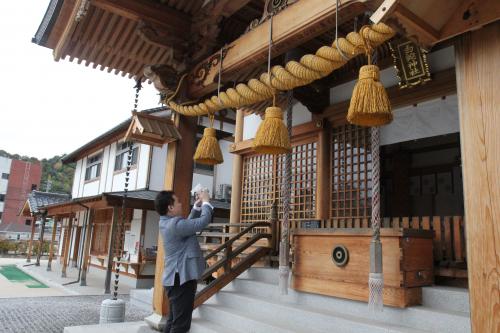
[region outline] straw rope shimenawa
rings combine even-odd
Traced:
[[[271,98],[276,91],[287,91],[299,86],[303,86],[328,75],[334,70],[340,68],[350,59],[364,52],[366,43],[372,46],[376,47],[394,36],[395,32],[388,26],[382,23],[365,27],[358,32],[351,32],[344,38],[339,38],[334,41],[331,46],[324,46],[318,49],[316,53],[304,55],[299,61],[289,61],[284,67],[278,65],[271,67],[271,73],[262,73],[259,79],[250,79],[247,84],[241,83],[234,88],[230,88],[216,96],[194,105],[180,105],[172,100],[175,94],[168,99],[166,103],[171,109],[185,116],[199,116],[214,113],[225,108],[235,108],[260,102]]]

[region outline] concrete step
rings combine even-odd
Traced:
[[[153,311],[152,300],[153,302],[153,288],[149,289],[131,289],[130,292],[130,303],[131,305],[139,307],[147,311]]]
[[[152,329],[144,322],[140,321],[141,322],[129,322],[108,324],[86,325],[81,326],[77,326],[65,327],[63,332],[66,333],[130,333],[134,332],[139,333],[157,333],[159,332]]]
[[[244,333],[238,330],[230,329],[208,320],[199,317],[199,315],[196,310],[193,314],[193,318],[191,326],[190,333]]]
[[[331,332],[334,328],[336,332],[356,333],[368,332],[373,333],[414,333],[429,332],[422,330],[414,329],[390,323],[384,323],[379,321],[372,317],[360,317],[325,309],[318,309],[296,304],[284,303],[270,299],[238,292],[226,291],[221,291],[216,296],[217,305],[232,309],[236,308],[246,314],[251,313],[262,321],[268,323],[275,324],[276,322],[290,324],[294,331],[303,332]]]
[[[330,309],[336,313],[341,313],[367,319],[371,316],[366,303],[321,295],[299,292],[289,289],[289,294],[284,296],[279,294],[278,283],[278,273],[277,269],[253,268],[243,274],[225,289],[225,291],[234,291],[239,294],[248,295],[285,304],[295,304],[317,310]],[[470,332],[470,315],[466,312],[433,307],[426,304],[425,306],[418,306],[402,309],[391,307],[384,307],[384,312],[376,314],[376,320],[390,325],[394,324],[426,331],[441,332]]]
[[[433,286],[431,287],[423,287],[422,292],[423,306],[437,309],[462,312],[470,314],[469,293],[467,289],[454,287],[440,286]]]
[[[235,332],[244,333],[248,332],[255,333],[267,333],[271,332],[276,333],[299,333],[303,331],[294,327],[290,323],[277,320],[267,321],[254,313],[241,311],[239,307],[230,307],[210,302],[212,303],[205,304],[197,309],[197,312],[202,320],[201,325],[208,321],[220,323],[222,325],[230,332]],[[307,333],[321,333],[317,331],[307,329]],[[272,311],[272,309],[267,310]]]

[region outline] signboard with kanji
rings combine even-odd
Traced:
[[[412,41],[404,40],[394,42],[390,43],[390,46],[394,62],[399,79],[399,86],[402,88],[410,87],[425,83],[431,79],[425,51]]]

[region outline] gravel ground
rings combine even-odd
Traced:
[[[109,298],[109,296],[59,296],[55,297],[19,298],[0,299],[0,333],[62,333],[65,326],[74,326],[96,324],[99,322],[100,305],[103,300]],[[127,321],[138,321],[142,320],[151,313],[136,307],[130,306],[128,295],[120,295],[120,298],[127,301],[125,319]]]

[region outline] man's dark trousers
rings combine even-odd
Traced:
[[[179,281],[179,276],[176,272],[175,277],[174,286],[169,286],[165,287],[169,300],[169,316],[163,333],[185,333],[189,331],[191,324],[194,301],[197,285],[197,280],[192,280],[188,281],[181,285]]]

